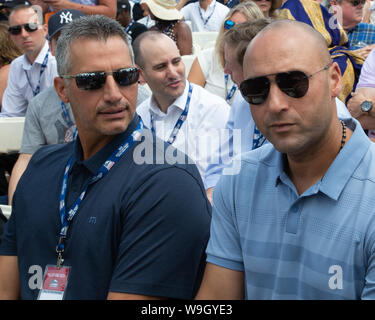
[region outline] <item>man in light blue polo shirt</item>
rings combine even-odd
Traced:
[[[339,121],[335,107],[335,98],[340,92],[342,79],[337,64],[331,62],[324,39],[308,25],[295,21],[283,20],[271,23],[254,38],[247,49],[244,60],[244,80],[240,87],[242,95],[250,103],[252,116],[258,128],[271,143],[260,148],[244,154],[236,160],[242,166],[239,175],[222,176],[214,191],[213,200],[214,204],[210,239],[207,249],[207,267],[197,299],[375,299],[375,147],[369,140],[356,120]]]

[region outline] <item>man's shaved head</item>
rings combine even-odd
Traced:
[[[285,39],[285,41],[299,41],[300,50],[295,53],[296,55],[300,54],[304,54],[305,50],[313,50],[314,56],[324,64],[328,64],[331,60],[326,41],[322,35],[309,25],[302,22],[291,20],[277,20],[270,24],[258,33],[256,37],[252,40],[247,49],[247,53],[257,47],[262,40],[263,39],[271,34],[276,38]],[[275,50],[277,50],[277,46],[275,46]]]

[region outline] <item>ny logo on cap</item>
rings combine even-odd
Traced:
[[[69,12],[62,12],[60,15],[60,22],[61,24],[64,23],[64,19],[66,24],[72,22],[72,20],[73,22],[72,13],[68,11]]]

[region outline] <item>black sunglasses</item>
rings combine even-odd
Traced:
[[[23,28],[28,32],[35,32],[38,28],[38,24],[36,23],[25,23],[27,24],[11,26],[8,29],[9,33],[13,35],[18,35],[22,32],[22,28]]]
[[[322,69],[312,74],[308,75],[301,71],[293,71],[271,74],[259,77],[251,78],[244,80],[240,85],[240,91],[245,100],[250,104],[257,105],[264,103],[268,96],[270,88],[271,81],[266,77],[275,75],[275,82],[281,91],[291,97],[296,98],[301,98],[306,94],[309,88],[309,78],[320,72],[328,69],[331,65],[331,62]]]
[[[366,0],[350,0],[349,2],[354,6],[358,6],[360,4],[364,5],[366,2]]]
[[[64,75],[60,78],[69,79],[75,78],[76,83],[77,87],[82,90],[93,90],[100,89],[105,83],[108,75],[113,75],[114,78],[117,84],[121,86],[128,86],[133,84],[137,82],[139,77],[139,69],[134,67],[130,68],[125,68],[119,69],[115,71],[107,72],[102,71],[82,73],[75,75]]]

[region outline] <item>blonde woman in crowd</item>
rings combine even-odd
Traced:
[[[16,58],[22,54],[22,53],[14,44],[11,40],[9,36],[8,30],[9,26],[5,23],[0,23],[0,112],[1,110],[1,104],[3,93],[7,85],[8,76],[10,68],[10,63]]]
[[[205,49],[199,52],[193,63],[188,76],[188,80],[193,83],[200,85],[209,91],[221,97],[231,104],[235,95],[238,91],[236,86],[230,78],[230,76],[225,74],[223,68],[224,63],[222,38],[225,32],[235,25],[244,22],[248,20],[264,18],[263,14],[256,4],[251,1],[244,1],[230,10],[218,34],[215,47]]]

